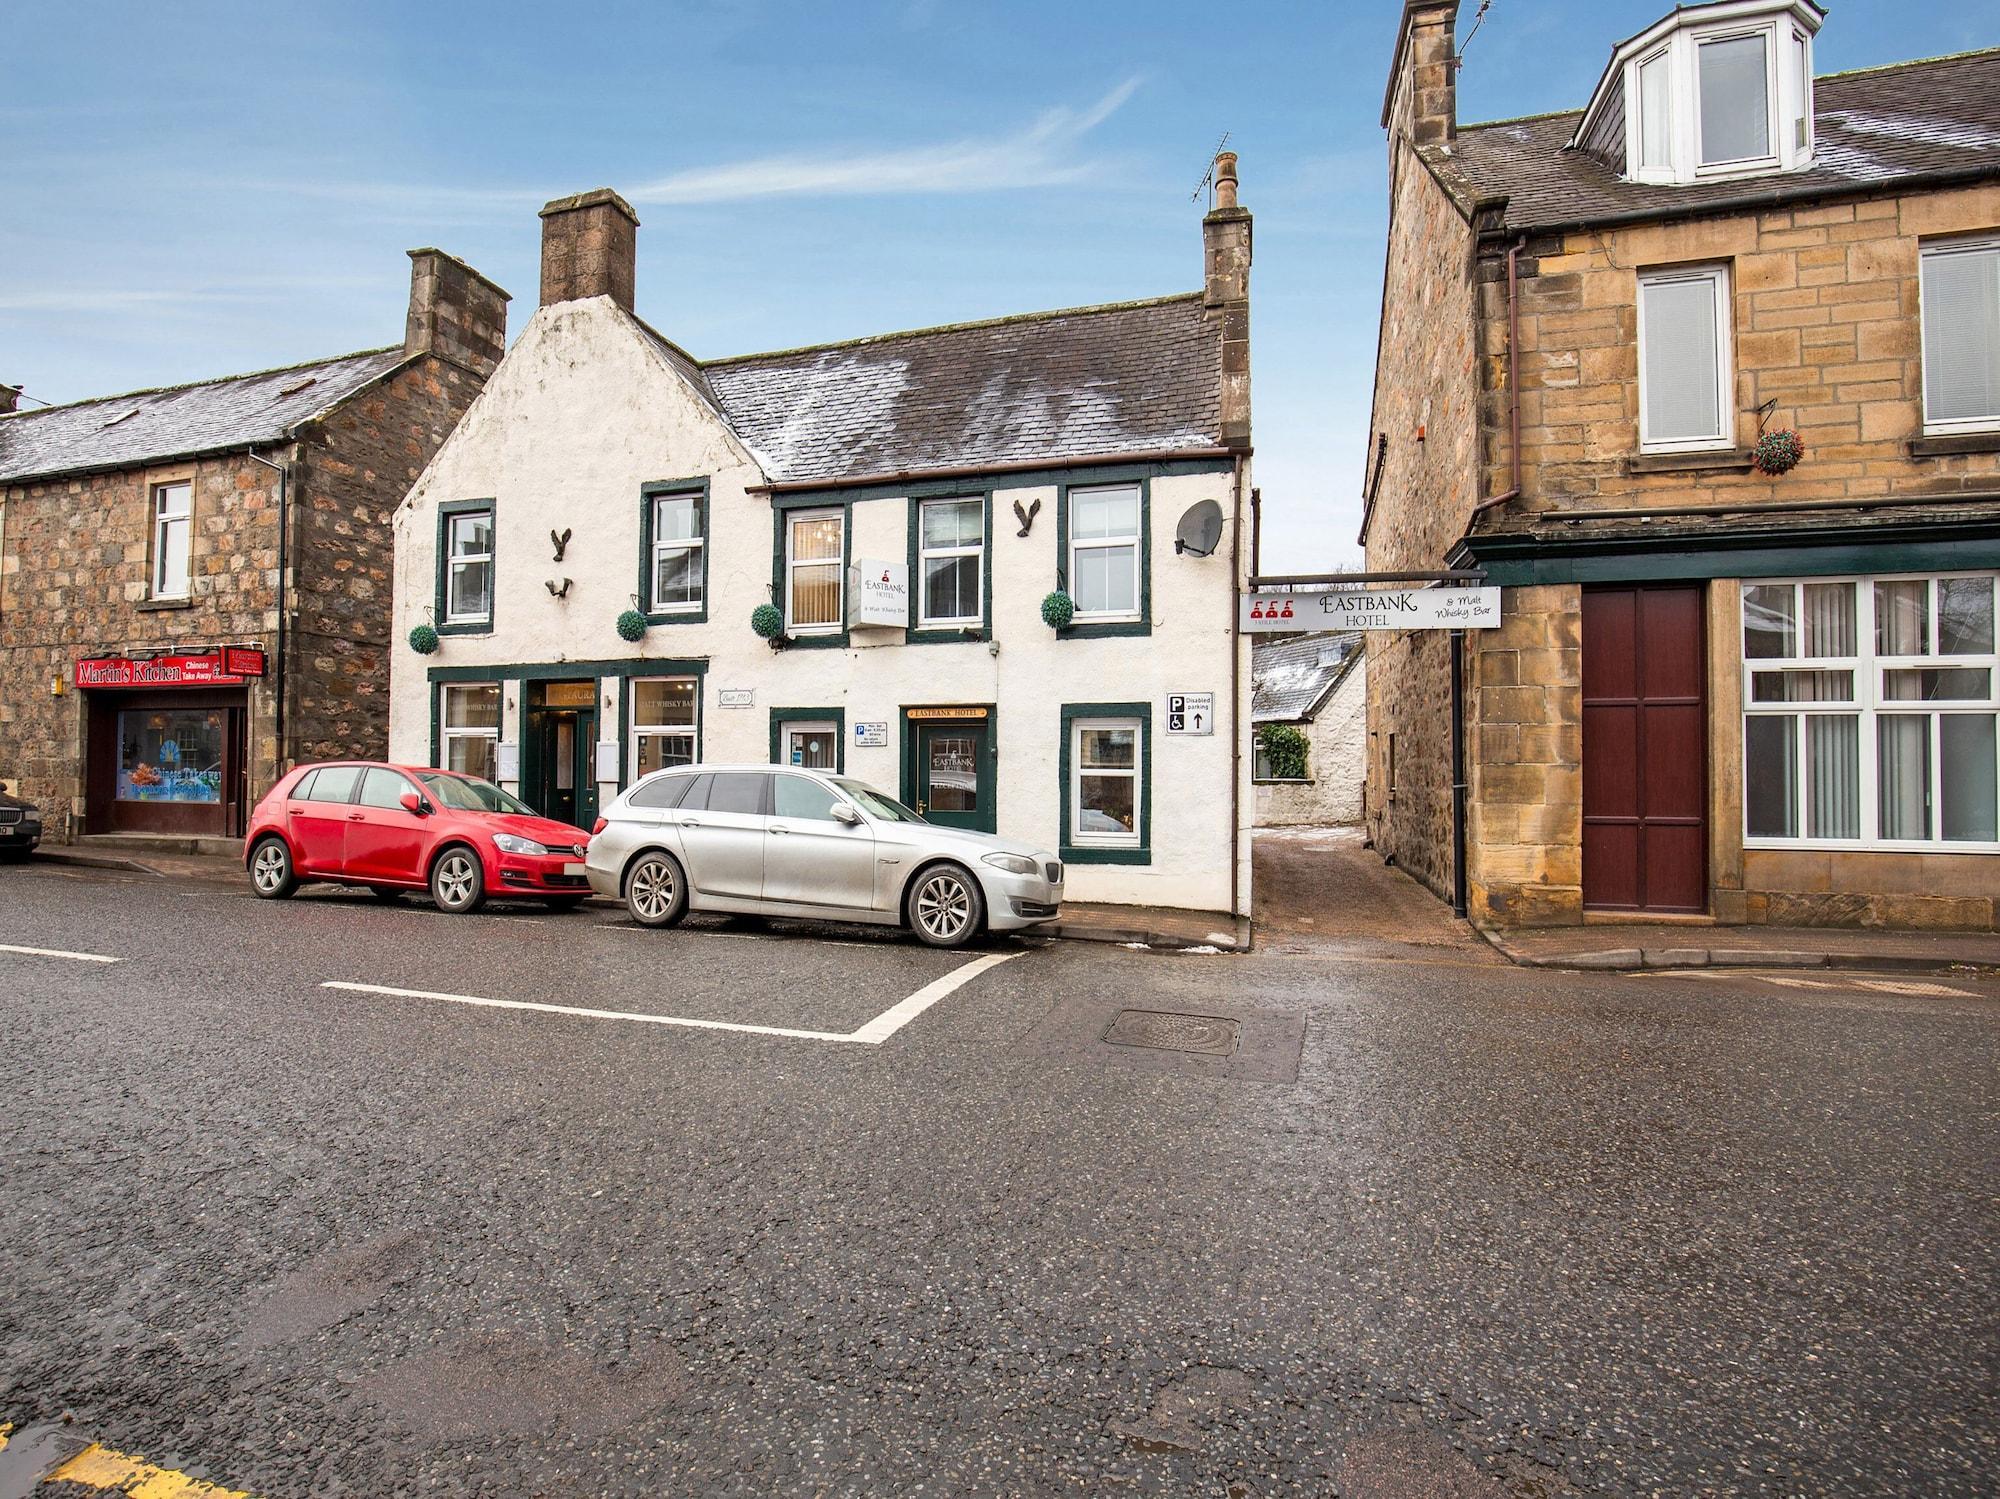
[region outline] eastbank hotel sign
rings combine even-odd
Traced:
[[[1378,590],[1354,589],[1301,593],[1244,595],[1238,600],[1241,629],[1247,633],[1362,630],[1369,631],[1496,628],[1501,624],[1500,587],[1494,586]]]

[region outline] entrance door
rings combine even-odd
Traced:
[[[990,724],[984,720],[924,722],[915,724],[917,812],[933,823],[991,832],[995,830],[994,774],[990,746]]]
[[[1707,910],[1705,635],[1705,594],[1701,584],[1591,588],[1584,590],[1581,639],[1583,800],[1583,900],[1587,909],[1687,913]]]
[[[245,691],[240,689],[209,691],[184,690],[149,694],[90,693],[86,780],[91,832],[143,831],[185,835],[239,836],[243,829],[243,784],[245,776]]]
[[[521,786],[524,800],[543,816],[581,828],[595,820],[597,810],[593,748],[596,737],[595,681],[532,684]]]

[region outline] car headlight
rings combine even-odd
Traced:
[[[542,843],[512,834],[502,833],[494,836],[494,843],[504,852],[520,855],[537,856],[547,856],[548,850]]]
[[[983,856],[982,862],[1016,875],[1034,875],[1037,871],[1037,866],[1034,860],[1017,854],[996,852]]]

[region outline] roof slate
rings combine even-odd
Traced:
[[[1563,149],[1580,124],[1581,111],[1462,128],[1445,158],[1479,199],[1506,197],[1505,227],[1511,231],[1537,230],[1649,214],[1667,217],[1752,198],[1775,202],[1850,192],[1912,176],[1948,173],[2000,176],[2000,48],[1815,80],[1815,166],[1800,173],[1676,186],[1629,183],[1584,151]]]
[[[74,472],[121,468],[223,449],[265,445],[284,440],[293,427],[339,403],[404,361],[405,349],[399,345],[271,370],[0,416],[0,483]]]
[[[1256,640],[1253,649],[1253,723],[1296,722],[1309,718],[1359,654],[1363,633],[1352,631],[1331,635],[1314,635]]]
[[[1168,451],[1219,444],[1220,340],[1206,322],[1200,292],[1168,298],[1031,315],[704,363],[699,369],[708,390],[773,483],[806,483],[992,464],[1071,460],[1137,451]]]

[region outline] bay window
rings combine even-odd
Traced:
[[[1925,431],[1932,433],[2000,429],[2000,238],[1989,237],[1927,245],[1920,256],[1921,333]]]
[[[694,763],[698,757],[699,679],[694,677],[634,679],[629,683],[631,742],[628,784],[656,770]]]
[[[1730,447],[1734,440],[1733,364],[1730,335],[1730,278],[1727,266],[1650,271],[1639,276],[1640,439],[1642,452],[1694,451]]]
[[[787,629],[794,634],[835,633],[844,626],[844,512],[835,511],[794,513],[785,518],[785,608]]]
[[[501,710],[501,689],[497,683],[448,684],[441,687],[440,742],[442,768],[490,781],[496,780],[497,756]]]
[[[1760,30],[1702,40],[1697,46],[1700,147],[1700,164],[1707,166],[1765,160],[1773,155],[1770,118],[1771,88],[1770,31]]]
[[[1996,759],[1996,674],[1994,573],[1746,583],[1743,592],[1745,835],[1751,846],[1800,844],[1860,847],[2000,848],[2000,759]]]

